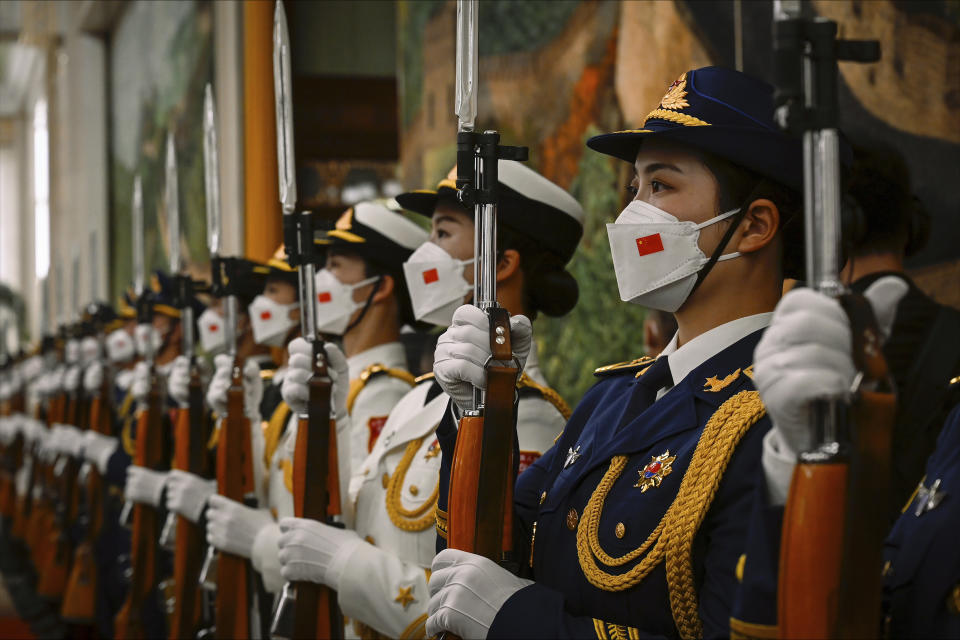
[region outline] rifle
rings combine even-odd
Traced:
[[[71,568],[73,552],[69,531],[76,519],[79,509],[79,500],[76,481],[79,465],[72,455],[60,453],[53,464],[51,481],[53,508],[52,526],[46,535],[47,545],[41,553],[41,560],[37,567],[39,575],[37,590],[38,595],[57,602],[63,598]],[[85,415],[86,399],[81,383],[75,389],[63,392],[65,407],[64,423],[82,429],[86,428],[88,416]],[[77,326],[74,330],[74,338],[79,340],[81,332]]]
[[[837,298],[850,319],[853,338],[852,353],[859,373],[849,401],[817,401],[812,410],[817,444],[813,450],[800,453],[787,500],[781,544],[778,595],[778,616],[781,638],[876,638],[880,635],[882,543],[888,528],[885,510],[890,481],[891,441],[895,410],[895,396],[883,356],[880,334],[869,303],[861,296],[852,296],[838,278],[841,265],[840,142],[837,127],[837,61],[871,62],[879,59],[879,42],[838,40],[836,22],[805,15],[799,2],[776,2],[774,17],[778,117],[785,129],[803,134],[807,282],[817,290]]]
[[[238,310],[236,261],[230,258],[221,257],[221,226],[215,110],[212,89],[209,83],[205,88],[204,111],[204,160],[208,247],[211,255],[213,296],[225,299],[225,327],[228,352],[233,361],[231,383],[227,393],[227,414],[222,418],[217,448],[216,471],[218,494],[238,502],[249,503],[254,488],[249,420],[245,417],[242,365],[237,353],[237,324]],[[214,627],[216,636],[226,638],[251,636],[250,604],[254,579],[249,559],[223,552],[218,553],[211,545],[202,573],[205,577],[215,573]]]
[[[136,639],[144,637],[146,632],[143,623],[143,610],[158,579],[158,542],[159,531],[158,512],[152,507],[138,503],[129,507],[133,519],[131,539],[131,580],[125,601],[115,618],[114,627],[116,637],[120,639]],[[146,401],[146,406],[137,417],[136,447],[133,463],[152,469],[160,469],[163,462],[163,431],[162,419],[164,391],[154,363],[153,347],[148,339],[146,358],[149,368],[149,390]],[[138,324],[152,324],[152,295],[145,289],[141,261],[136,276]],[[135,179],[134,192],[134,230],[140,230],[139,246],[142,254],[142,195],[139,176]],[[135,236],[134,241],[136,263],[138,240]]]
[[[96,597],[99,578],[94,553],[94,547],[102,531],[104,502],[106,498],[102,479],[96,466],[86,462],[82,466],[77,479],[84,493],[81,521],[85,526],[83,537],[74,551],[72,567],[64,594],[61,615],[68,622],[84,625],[93,625],[96,615]],[[88,429],[109,436],[112,431],[113,417],[111,411],[111,376],[109,371],[105,371],[100,387],[90,401]],[[93,319],[101,348],[103,354],[107,319],[94,315]]]
[[[183,338],[182,354],[190,359],[190,380],[188,386],[188,406],[174,409],[174,452],[173,467],[204,477],[210,473],[206,444],[209,438],[209,425],[204,408],[203,387],[195,355],[194,310],[191,303],[199,286],[181,269],[178,188],[176,158],[171,133],[168,137],[166,168],[166,195],[170,254],[169,260],[175,291],[175,305],[180,309]],[[169,633],[170,638],[183,638],[195,636],[199,628],[201,596],[198,580],[202,563],[205,531],[203,527],[175,513],[169,513],[160,537],[160,546],[173,551],[172,599],[167,602],[172,609]]]
[[[340,526],[340,495],[337,458],[336,428],[331,417],[331,381],[322,337],[317,330],[316,317],[315,265],[321,259],[314,243],[315,215],[310,212],[296,212],[296,188],[293,131],[291,66],[288,27],[282,0],[278,0],[275,8],[273,53],[280,201],[282,206],[284,241],[290,266],[298,268],[301,312],[301,334],[312,345],[314,369],[308,384],[308,412],[299,416],[293,467],[294,515]],[[286,583],[275,614],[272,632],[274,638],[342,638],[344,625],[335,592],[327,586],[310,582]]]
[[[517,467],[514,452],[516,437],[514,402],[516,382],[521,370],[513,358],[508,311],[498,305],[496,295],[496,238],[497,168],[499,159],[527,160],[528,150],[524,147],[499,146],[499,134],[494,131],[474,132],[476,114],[478,65],[477,56],[477,0],[457,0],[457,90],[456,111],[459,121],[457,141],[457,178],[458,196],[464,205],[475,209],[475,228],[474,303],[487,313],[490,323],[490,346],[492,354],[486,365],[487,389],[475,389],[473,409],[466,411],[461,419],[451,467],[448,521],[448,543],[450,547],[477,553],[508,567],[515,565],[513,545],[513,489]]]

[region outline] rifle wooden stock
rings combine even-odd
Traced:
[[[95,465],[88,465],[86,483],[84,488],[87,525],[83,540],[78,545],[74,552],[73,561],[63,598],[61,615],[66,621],[76,624],[90,625],[95,622],[97,586],[99,578],[93,550],[103,528],[104,487],[99,471]],[[105,378],[98,393],[90,401],[88,428],[103,435],[110,435],[112,431],[112,418],[110,408],[110,382]]]
[[[785,511],[779,570],[778,615],[780,638],[863,638],[880,636],[882,584],[881,566],[883,541],[889,528],[885,512],[891,476],[891,438],[897,405],[882,352],[880,334],[868,302],[860,295],[846,295],[839,299],[851,322],[853,341],[852,350],[855,367],[864,374],[859,393],[849,412],[850,443],[830,457],[802,456],[794,472]]]
[[[331,382],[324,366],[317,364],[308,383],[309,391],[308,417],[299,421],[293,467],[294,505],[296,516],[331,523],[333,517],[340,515],[340,496],[335,422],[331,418]],[[337,593],[327,586],[311,582],[294,583],[296,591],[293,637],[298,640],[312,638],[328,638],[335,639],[343,637],[343,620],[337,602]],[[323,345],[318,341],[313,344],[315,364],[322,362],[320,355]]]
[[[174,590],[175,604],[169,635],[170,639],[194,637],[200,628],[201,604],[201,592],[198,580],[202,568],[205,530],[185,517],[177,516],[176,547],[174,555]],[[207,444],[209,438],[206,417],[203,407],[203,388],[195,365],[191,371],[189,387],[189,408],[179,410],[175,427],[175,444],[174,467],[204,477],[209,475]]]
[[[516,434],[514,415],[514,401],[518,369],[514,366],[499,366],[495,362],[513,362],[512,348],[509,336],[509,316],[504,309],[490,310],[492,362],[487,366],[487,386],[483,416],[465,416],[460,423],[451,469],[448,508],[448,547],[477,553],[499,563],[512,563],[513,486],[515,479],[514,445]],[[503,344],[497,344],[495,338],[497,327],[504,328],[501,335],[508,337]]]
[[[138,503],[133,506],[133,519],[131,539],[131,557],[132,575],[126,600],[115,618],[114,628],[117,639],[139,639],[145,636],[142,615],[144,605],[157,582],[158,542],[160,524],[157,510],[150,506]],[[136,449],[134,459],[135,464],[153,469],[158,468],[162,462],[163,435],[162,430],[162,397],[156,370],[151,372],[151,383],[147,401],[147,408],[137,418]]]
[[[217,480],[218,492],[226,498],[242,503],[247,493],[253,489],[251,444],[249,422],[244,415],[244,396],[241,363],[234,361],[232,381],[227,393],[227,413],[221,426],[217,454]],[[217,564],[217,587],[215,603],[216,637],[221,638],[236,638],[249,637],[251,632],[250,619],[251,566],[248,559],[221,551]]]

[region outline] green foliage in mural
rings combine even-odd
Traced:
[[[401,122],[404,127],[409,125],[420,106],[422,98],[423,76],[422,58],[423,54],[423,37],[426,24],[435,13],[443,7],[444,0],[401,0],[397,6],[397,23],[399,28],[398,43],[400,58],[400,98]]]
[[[567,25],[568,20],[579,4],[581,0],[485,0],[479,3],[479,50],[481,55],[513,53],[523,51],[532,51],[549,42],[560,34]]]
[[[568,268],[578,281],[580,293],[578,304],[571,313],[562,318],[539,317],[535,332],[544,376],[572,407],[595,381],[593,372],[596,367],[642,356],[642,325],[644,313],[642,308],[622,302],[619,297],[605,225],[614,220],[622,205],[622,186],[617,183],[616,160],[594,152],[586,151],[580,160],[577,177],[571,186],[571,192],[583,206],[586,214],[583,240]],[[592,125],[585,133],[584,140],[602,132]]]

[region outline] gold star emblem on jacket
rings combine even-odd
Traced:
[[[663,478],[672,473],[672,464],[676,457],[670,455],[669,449],[661,455],[651,457],[651,462],[642,469],[638,471],[639,478],[634,487],[640,488],[642,493],[651,488],[659,487],[661,485]]]
[[[742,370],[738,368],[737,370],[720,380],[718,376],[714,376],[707,378],[704,384],[704,391],[717,392],[721,391],[735,381],[739,376]]]
[[[400,604],[403,608],[405,610],[411,603],[416,602],[416,598],[411,594],[415,586],[403,587],[402,586],[398,588],[398,594],[394,601]]]

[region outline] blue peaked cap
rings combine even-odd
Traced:
[[[596,136],[587,141],[588,148],[633,163],[643,141],[653,138],[678,142],[695,149],[705,151],[799,191],[803,188],[801,141],[783,133],[774,120],[773,86],[737,71],[720,67],[705,67],[685,72],[671,85],[657,107],[648,114],[639,128]]]

